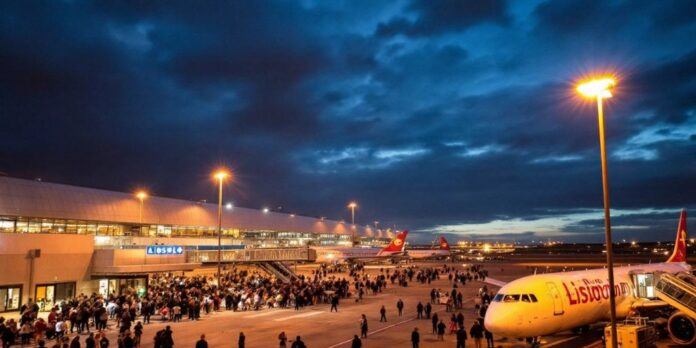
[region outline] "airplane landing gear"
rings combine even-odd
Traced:
[[[535,348],[540,346],[540,337],[527,337],[526,340],[527,343],[530,347]]]

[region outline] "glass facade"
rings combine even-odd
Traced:
[[[119,224],[103,222],[76,220],[16,217],[0,216],[0,233],[89,234],[99,236],[135,236],[157,238],[180,237],[217,237],[217,227],[203,226],[143,225],[131,224]],[[235,228],[226,228],[222,230],[222,237],[238,239],[244,239],[251,242],[258,242],[270,246],[290,246],[303,245],[310,241],[319,240],[322,245],[329,245],[344,242],[348,242],[353,238],[349,235],[340,235],[327,233],[318,235],[302,232],[262,230],[242,230]]]
[[[60,303],[74,298],[75,294],[76,282],[69,282],[67,283],[41,284],[36,286],[36,297],[40,310],[45,311],[49,310],[54,306]]]
[[[8,286],[0,286],[0,312],[14,311],[18,310],[21,306],[21,297],[22,299],[21,290],[22,289],[21,285],[10,285]]]

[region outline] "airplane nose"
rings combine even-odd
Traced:
[[[514,322],[511,311],[510,311],[505,308],[500,308],[496,303],[490,305],[484,318],[484,327],[495,335],[505,337],[516,337],[515,326],[511,324]]]

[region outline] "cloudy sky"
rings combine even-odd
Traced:
[[[434,233],[449,233],[469,238],[601,240],[603,222],[595,108],[572,92],[575,81],[595,71],[615,73],[620,83],[606,106],[611,185],[616,238],[672,239],[680,207],[696,210],[696,1],[500,1],[307,1],[117,1],[17,1],[0,4],[0,171],[11,176],[125,191],[145,186],[158,195],[192,199],[215,198],[209,172],[221,163],[234,169],[237,178],[225,195],[238,205],[256,208],[264,206],[314,216],[348,219],[347,201],[359,201],[358,221],[412,229],[425,241]]]

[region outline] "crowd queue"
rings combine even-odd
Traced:
[[[54,306],[45,317],[39,317],[39,306],[31,300],[22,306],[19,320],[0,318],[0,338],[4,348],[15,344],[24,345],[78,348],[82,346],[80,335],[85,335],[84,346],[88,348],[116,346],[126,348],[140,347],[144,326],[154,320],[175,323],[183,320],[196,321],[203,315],[222,310],[247,311],[268,308],[301,308],[318,304],[330,304],[330,311],[338,311],[339,299],[354,298],[355,302],[361,302],[366,294],[378,294],[389,285],[406,287],[415,280],[422,284],[428,284],[446,274],[453,287],[451,291],[432,289],[429,300],[424,306],[421,302],[416,306],[418,319],[432,320],[433,332],[441,340],[448,326],[432,309],[432,304],[445,304],[447,312],[452,312],[449,322],[449,334],[456,334],[458,344],[467,341],[463,313],[453,313],[463,308],[464,299],[457,287],[473,280],[485,279],[487,271],[476,265],[461,271],[448,266],[423,268],[413,266],[391,270],[382,268],[377,276],[367,274],[362,265],[356,264],[347,269],[344,265],[322,266],[307,276],[299,275],[287,283],[255,271],[234,268],[224,271],[219,286],[214,278],[200,275],[189,276],[168,274],[150,276],[147,292],[141,296],[132,289],[105,297],[94,293],[90,295],[83,294]],[[173,329],[168,325],[153,336],[155,348],[170,348],[174,346]],[[482,320],[476,320],[468,333],[479,348],[484,335],[492,348],[492,335],[483,328]],[[476,298],[476,310],[482,319],[492,296],[484,286]],[[360,320],[360,337],[354,336],[352,347],[361,347],[361,339],[367,338],[368,328],[367,319],[364,314]],[[292,348],[306,347],[300,336],[291,341],[283,331],[278,337],[280,347],[286,347],[289,341]],[[117,342],[110,342],[105,334],[106,330],[118,330]],[[414,347],[419,347],[420,335],[416,328],[410,336]],[[196,344],[196,348],[208,347],[204,334]],[[380,307],[380,321],[387,321],[386,306]],[[396,305],[398,316],[402,316],[404,304],[400,299]],[[237,343],[240,348],[245,346],[246,337],[241,332]],[[348,277],[339,277],[338,273],[348,271]]]

